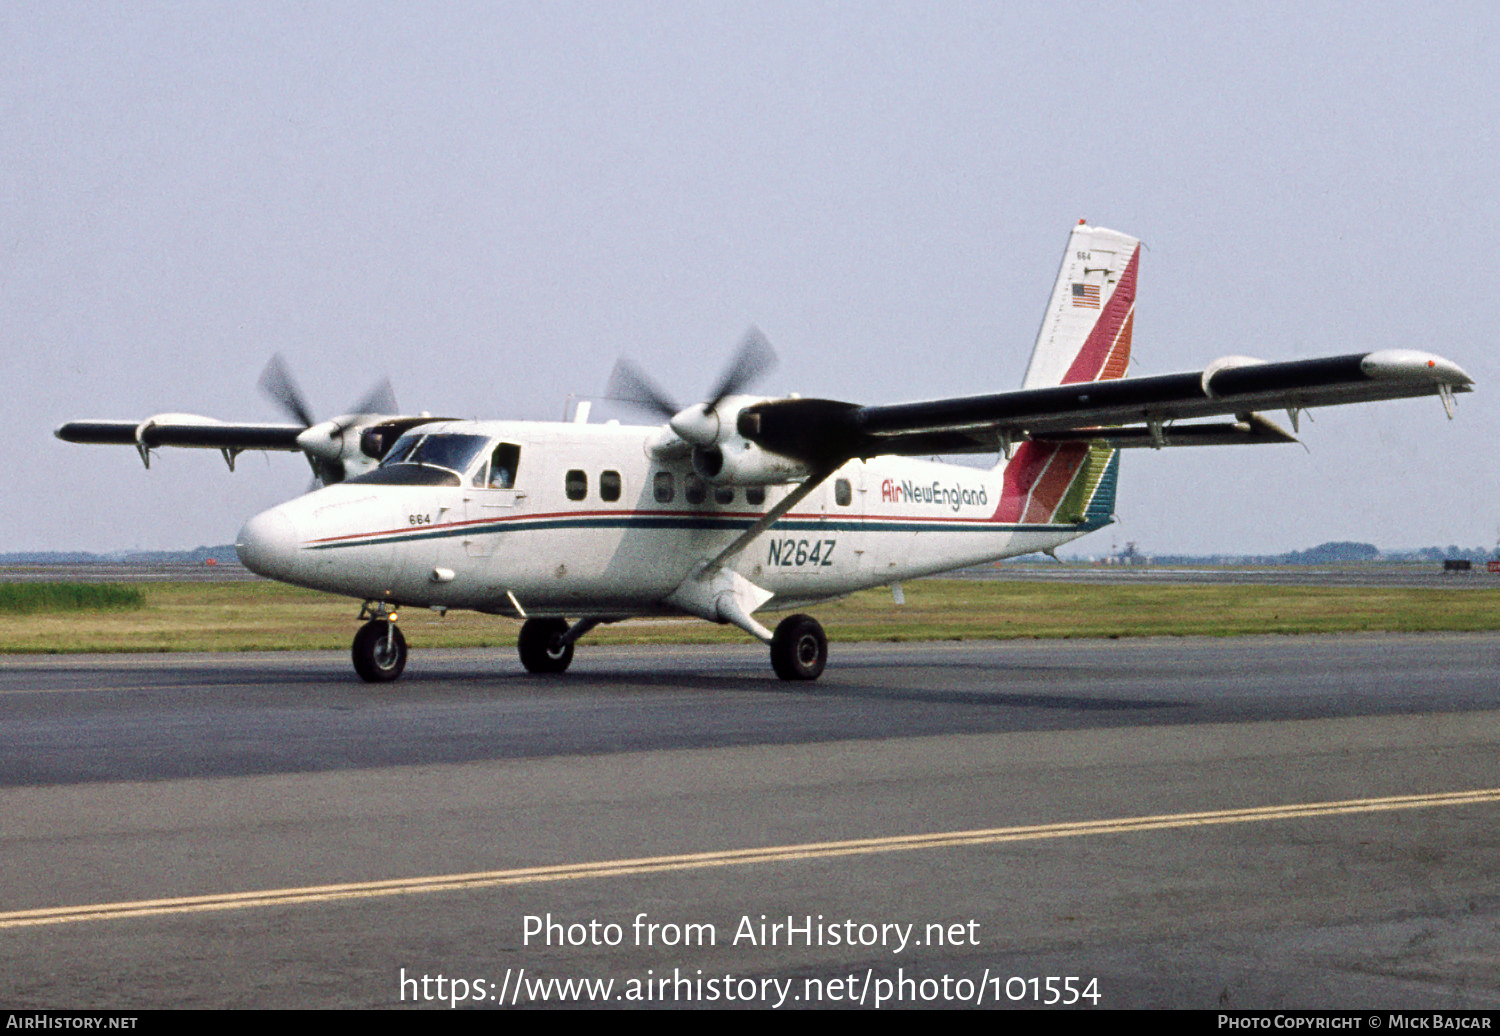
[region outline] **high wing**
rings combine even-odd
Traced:
[[[922,452],[924,437],[936,435],[976,450],[994,450],[998,442],[1038,439],[1050,441],[1102,440],[1114,446],[1206,445],[1292,440],[1257,412],[1268,410],[1299,411],[1314,407],[1440,394],[1451,411],[1452,393],[1471,391],[1471,379],[1458,366],[1438,356],[1407,350],[1386,351],[1274,363],[1227,358],[1199,372],[1074,384],[991,395],[891,406],[862,407],[849,416],[868,447],[884,453]],[[1169,426],[1169,422],[1217,416],[1235,415],[1235,424]]]
[[[397,406],[388,381],[379,382],[348,414],[317,422],[280,356],[276,354],[268,364],[259,381],[262,391],[301,424],[230,423],[199,415],[180,413],[157,414],[142,421],[88,420],[65,423],[53,432],[58,438],[71,443],[135,446],[145,466],[149,467],[152,450],[166,446],[220,450],[232,471],[237,454],[247,450],[272,450],[304,453],[316,477],[327,486],[371,469],[403,432],[433,419],[431,415],[407,416],[396,414]]]
[[[304,453],[318,479],[326,486],[372,469],[399,436],[411,428],[441,418],[371,414],[349,414],[308,426],[279,424],[233,423],[191,414],[159,414],[141,421],[84,420],[66,423],[54,430],[55,437],[71,443],[136,446],[144,464],[149,468],[151,451],[164,446],[220,450],[232,471],[237,454],[247,450],[268,450]]]
[[[192,447],[240,451],[249,449],[299,451],[297,439],[306,430],[305,426],[282,424],[233,424],[198,415],[178,414],[161,414],[141,422],[94,420],[68,422],[55,430],[55,436],[71,443],[143,446],[150,450],[162,446]]]
[[[773,400],[745,408],[740,417],[740,433],[767,450],[826,463],[837,457],[998,452],[1024,441],[1101,441],[1113,447],[1211,445],[1296,441],[1259,412],[1285,409],[1294,415],[1307,408],[1438,394],[1451,413],[1453,394],[1472,390],[1472,380],[1459,366],[1441,357],[1412,350],[1387,350],[1368,353],[1271,363],[1231,356],[1197,372],[1075,383],[976,396],[892,405],[863,406],[827,400]],[[1234,415],[1234,422],[1171,424],[1221,415]]]
[[[1127,379],[1141,246],[1137,237],[1082,222],[1072,230],[1021,390],[923,402],[869,406],[826,400],[766,400],[741,408],[735,426],[741,438],[817,469],[858,456],[1010,452],[1015,443],[1093,442],[1115,448],[1286,442],[1296,440],[1260,412],[1286,409],[1296,431],[1299,413],[1306,408],[1438,394],[1451,418],[1455,393],[1471,391],[1471,378],[1453,362],[1421,351],[1398,349],[1270,363],[1243,356],[1223,357],[1200,371]],[[1232,422],[1203,422],[1215,416],[1231,416]]]

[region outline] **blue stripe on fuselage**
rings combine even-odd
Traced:
[[[315,541],[303,545],[308,549],[322,550],[468,536],[563,529],[664,529],[735,532],[747,530],[757,518],[700,514],[662,515],[622,514],[618,516],[592,515],[573,517],[553,516],[534,518],[514,517],[394,533],[356,535],[331,541]],[[1043,532],[1070,529],[1090,532],[1112,522],[1091,518],[1082,522],[1062,524],[1003,524],[984,519],[954,521],[927,519],[782,519],[766,530],[768,534],[780,531],[889,532]]]

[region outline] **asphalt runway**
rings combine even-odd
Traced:
[[[526,677],[509,651],[414,651],[406,678],[378,689],[357,682],[343,653],[15,657],[0,662],[0,954],[0,1002],[11,1008],[514,1006],[598,1001],[609,1006],[1030,1006],[1415,1008],[1500,1006],[1500,633],[836,646],[825,678],[807,687],[777,682],[758,647],[583,648],[565,678]]]

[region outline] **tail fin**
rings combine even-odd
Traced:
[[[1124,376],[1129,359],[1139,251],[1139,240],[1119,232],[1081,224],[1073,229],[1038,336],[1022,388],[1114,379]]]
[[[1119,232],[1081,224],[1073,230],[1022,386],[1026,389],[1123,377],[1129,362],[1140,241]],[[994,519],[1003,522],[1079,525],[1088,530],[1111,523],[1118,472],[1118,453],[1100,444],[1027,442],[1021,445],[1005,465],[1002,498]]]

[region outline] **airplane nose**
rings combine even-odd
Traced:
[[[287,580],[292,578],[298,565],[300,547],[293,524],[280,509],[272,509],[252,517],[243,525],[236,538],[235,546],[237,554],[244,566],[259,575],[272,579]]]

